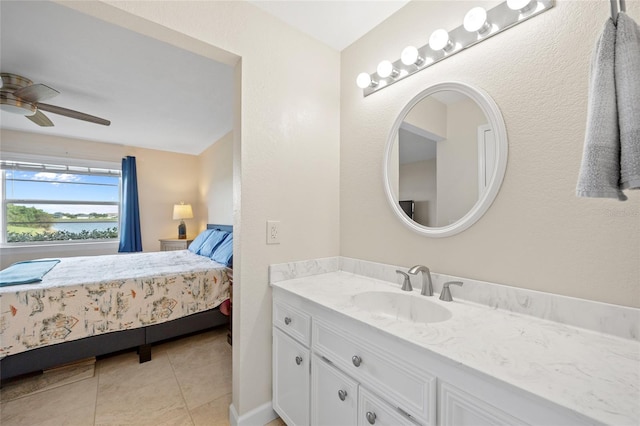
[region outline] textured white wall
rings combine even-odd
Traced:
[[[339,184],[340,54],[300,33],[244,1],[168,1],[164,2],[114,1],[108,4],[68,2],[70,7],[82,9],[97,16],[189,48],[190,42],[182,37],[184,33],[196,40],[225,50],[227,62],[236,66],[236,77],[241,66],[241,94],[237,108],[241,124],[234,129],[234,229],[237,233],[234,239],[234,287],[233,404],[240,416],[271,400],[271,293],[267,280],[268,264],[339,255]],[[281,220],[281,245],[266,245],[266,219]],[[138,18],[161,25],[180,34],[171,34]]]
[[[205,229],[207,223],[224,224],[233,224],[233,132],[229,132],[199,155],[199,195],[201,211],[198,217],[200,218],[199,229]]]
[[[422,1],[412,2],[348,48],[341,54],[341,255],[406,266],[425,264],[438,272],[560,294],[630,306],[640,306],[640,191],[631,194],[628,201],[576,198],[575,189],[582,152],[586,117],[588,70],[592,50],[609,14],[609,1],[560,1],[553,9],[374,94],[365,98],[355,84],[357,73],[364,71],[372,72],[382,58],[396,59],[407,44],[423,45],[433,30],[440,27],[452,29],[460,24],[465,12],[480,2]],[[466,82],[485,89],[499,105],[506,123],[509,140],[509,156],[505,179],[497,198],[484,217],[467,231],[449,238],[431,239],[414,234],[400,223],[387,203],[382,184],[382,165],[385,142],[393,122],[403,107],[415,94],[433,84],[453,80]],[[640,1],[627,2],[629,15],[640,21]]]

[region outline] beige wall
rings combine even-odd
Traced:
[[[447,126],[447,139],[438,143],[437,158],[438,167],[437,172],[438,216],[438,226],[446,226],[458,220],[468,213],[478,200],[478,126],[488,122],[482,110],[472,99],[466,99],[448,105],[445,121]]]
[[[232,1],[201,2],[193,1],[142,2],[138,1],[113,1],[106,4],[69,2],[70,7],[80,8],[94,15],[186,46],[190,44],[179,32],[237,55],[242,60],[235,63],[241,95],[237,105],[240,123],[234,130],[234,304],[239,309],[234,309],[233,382],[233,405],[240,415],[271,402],[271,291],[267,281],[268,264],[281,262],[339,255],[339,190],[340,54],[302,34],[246,2]],[[266,219],[281,220],[281,245],[266,245]]]
[[[575,198],[575,189],[582,152],[586,115],[589,60],[596,40],[609,16],[609,1],[567,1],[559,0],[553,9],[376,93],[364,98],[354,82],[359,72],[375,70],[377,62],[383,58],[397,58],[406,44],[424,45],[432,29],[457,27],[467,10],[479,2],[414,1],[341,53],[341,255],[406,266],[425,264],[438,272],[484,280],[525,288],[636,307],[640,307],[640,191],[632,192],[625,203],[612,200]],[[469,229],[454,237],[431,239],[414,234],[394,216],[385,196],[382,184],[382,158],[388,133],[399,112],[415,94],[433,84],[452,80],[463,81],[484,89],[495,99],[503,114],[509,138],[509,156],[505,179],[497,198],[484,217]],[[640,2],[627,2],[629,14],[640,21]],[[361,215],[362,211],[377,212],[371,215]]]
[[[447,106],[433,97],[427,97],[416,104],[407,114],[403,121],[417,127],[428,131],[442,138],[447,138]]]
[[[141,228],[143,239],[143,247],[145,251],[156,251],[160,249],[158,238],[177,238],[179,221],[172,220],[173,210],[173,205],[182,202],[192,205],[194,212],[194,218],[185,220],[188,238],[196,237],[198,230],[199,212],[198,185],[198,160],[197,156],[162,151],[138,148],[129,148],[127,155],[136,156]]]
[[[119,165],[123,156],[130,155],[136,158],[143,251],[156,251],[160,249],[159,238],[176,238],[178,222],[172,220],[173,205],[182,201],[193,204],[195,219],[185,220],[189,236],[194,236],[198,229],[199,220],[198,167],[198,157],[190,155],[75,139],[47,136],[39,134],[2,130],[0,134],[2,141],[0,148],[0,156],[6,153],[20,153],[30,155],[44,155],[63,158],[73,158],[114,162]],[[109,243],[91,244],[87,253],[87,246],[58,246],[55,255],[65,257],[92,254],[111,254],[117,252],[117,244]],[[39,250],[33,246],[26,248],[3,248],[0,262],[3,268],[18,260],[53,256],[49,250]]]
[[[233,131],[229,133],[213,144],[198,156],[199,166],[199,190],[200,210],[198,214],[199,221],[198,226],[200,230],[206,229],[206,223],[225,224],[233,224]]]

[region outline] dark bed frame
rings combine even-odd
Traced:
[[[36,372],[83,359],[107,354],[137,347],[140,364],[151,360],[151,344],[230,323],[230,317],[222,314],[218,308],[209,310],[155,325],[127,330],[112,332],[34,349],[8,356],[0,360],[0,380],[4,380],[29,373]],[[229,232],[234,231],[231,225],[208,224],[206,229],[217,229]]]

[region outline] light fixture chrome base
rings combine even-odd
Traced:
[[[409,76],[429,67],[436,63],[495,35],[548,10],[554,6],[554,0],[538,0],[533,2],[530,10],[523,11],[510,9],[506,1],[487,11],[487,22],[491,29],[481,32],[468,32],[462,24],[448,33],[454,48],[447,51],[442,50],[436,51],[430,48],[428,43],[418,49],[419,58],[425,58],[421,64],[406,65],[399,59],[393,62],[393,68],[399,71],[399,75],[382,78],[376,73],[370,74],[371,81],[376,81],[376,86],[372,85],[363,89],[363,95],[367,96]]]

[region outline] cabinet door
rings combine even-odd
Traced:
[[[310,415],[309,411],[310,367],[310,351],[275,327],[273,330],[273,407],[288,426],[308,426]]]
[[[522,425],[529,424],[508,414],[496,407],[456,387],[441,381],[439,388],[439,399],[440,403],[439,412],[439,426],[488,426],[507,425],[511,426]]]
[[[415,426],[420,423],[413,421],[406,415],[401,414],[399,410],[396,409],[361,386],[359,390],[358,426],[367,426],[371,425],[380,426]]]
[[[311,398],[312,425],[317,426],[357,425],[358,383],[342,373],[334,367],[318,356],[313,356],[311,379],[312,383]]]

